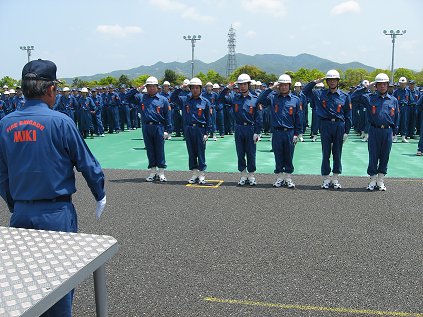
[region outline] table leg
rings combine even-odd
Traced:
[[[100,317],[107,317],[108,315],[107,304],[107,292],[106,285],[105,268],[105,264],[100,267],[93,273],[94,281],[95,299],[97,316]]]

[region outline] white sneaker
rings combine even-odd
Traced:
[[[304,142],[303,134],[300,134],[299,136],[299,140],[300,142]]]
[[[238,184],[238,185],[243,186],[246,184],[247,178],[248,177],[242,176],[241,176],[239,181]]]
[[[402,142],[405,143],[409,143],[409,142],[404,135],[403,137],[402,135]]]
[[[198,172],[200,172],[196,169],[193,170],[193,175],[191,177],[188,181],[189,184],[195,184],[197,182],[198,178]]]
[[[172,136],[170,134],[167,139],[167,140],[171,140],[172,138]]]
[[[363,138],[362,137],[362,142],[367,142],[368,140],[368,134],[365,134]]]
[[[283,186],[283,179],[281,178],[277,178],[274,184],[273,183],[273,187],[277,187],[278,188]]]
[[[203,172],[201,172],[199,177],[198,178],[198,184],[205,184],[205,176]]]
[[[213,134],[213,141],[217,141],[217,139],[216,134]]]
[[[322,189],[329,189],[331,182],[331,180],[329,176],[326,176],[323,181],[322,185],[321,186]]]
[[[313,136],[311,140],[311,142],[316,142],[317,140],[317,136]]]
[[[156,176],[156,175],[155,173],[151,173],[146,179],[147,182],[153,182],[155,180]]]
[[[256,180],[254,176],[255,175],[252,175],[248,177],[249,185],[252,186],[253,186],[257,185]]]
[[[383,173],[379,173],[378,176],[377,182],[377,186],[380,191],[386,191],[386,187],[384,183],[384,175]]]
[[[289,188],[295,188],[295,184],[293,182],[291,178],[289,178],[285,180],[286,186]]]
[[[332,185],[334,189],[341,189],[342,187],[338,180],[339,179],[333,179],[331,185]]]
[[[371,177],[370,175],[370,181],[366,189],[372,191],[376,188],[376,177],[377,177],[376,175],[372,175]]]
[[[166,182],[167,180],[164,174],[164,168],[159,168],[159,170],[158,177],[160,182]]]

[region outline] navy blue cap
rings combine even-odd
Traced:
[[[50,81],[58,81],[56,77],[57,66],[52,61],[39,59],[31,61],[25,65],[22,71],[22,79],[30,79]]]
[[[409,83],[410,84],[415,84],[415,81],[414,80],[410,80]]]

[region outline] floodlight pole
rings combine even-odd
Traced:
[[[390,31],[384,30],[383,29],[383,33],[386,35],[387,35],[391,36],[392,40],[392,52],[391,71],[391,83],[395,82],[394,81],[394,59],[395,45],[395,41],[396,37],[400,35],[404,35],[406,32],[406,30],[401,30],[403,31],[398,30],[394,31],[395,30],[388,30]]]
[[[35,49],[34,46],[29,46],[30,45],[26,46],[21,46],[20,49],[24,51],[27,51],[28,60],[28,64],[30,61],[31,51]]]
[[[194,54],[195,42],[199,40],[201,40],[201,35],[197,35],[199,36],[193,35],[194,36],[187,35],[189,36],[183,36],[184,39],[188,41],[191,41],[192,47],[192,51],[191,68],[191,78],[195,77],[194,76]]]

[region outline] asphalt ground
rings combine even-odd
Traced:
[[[236,186],[238,175],[234,173],[207,173],[207,180],[223,180],[219,187],[187,187],[188,172],[167,172],[168,184],[145,183],[146,171],[106,169],[107,208],[100,222],[95,219],[95,202],[81,175],[77,177],[78,192],[74,196],[74,203],[78,211],[80,232],[114,236],[119,242],[120,250],[107,264],[109,316],[322,316],[326,317],[351,316],[423,316],[422,278],[423,248],[422,197],[423,181],[419,179],[386,179],[387,192],[369,192],[365,190],[367,179],[362,177],[342,177],[342,190],[320,190],[320,176],[295,175],[296,189],[272,188],[274,176],[270,174],[257,174],[258,186],[241,188]],[[75,290],[74,316],[96,316],[92,276]],[[3,200],[0,204],[0,225],[7,225],[10,218]]]

